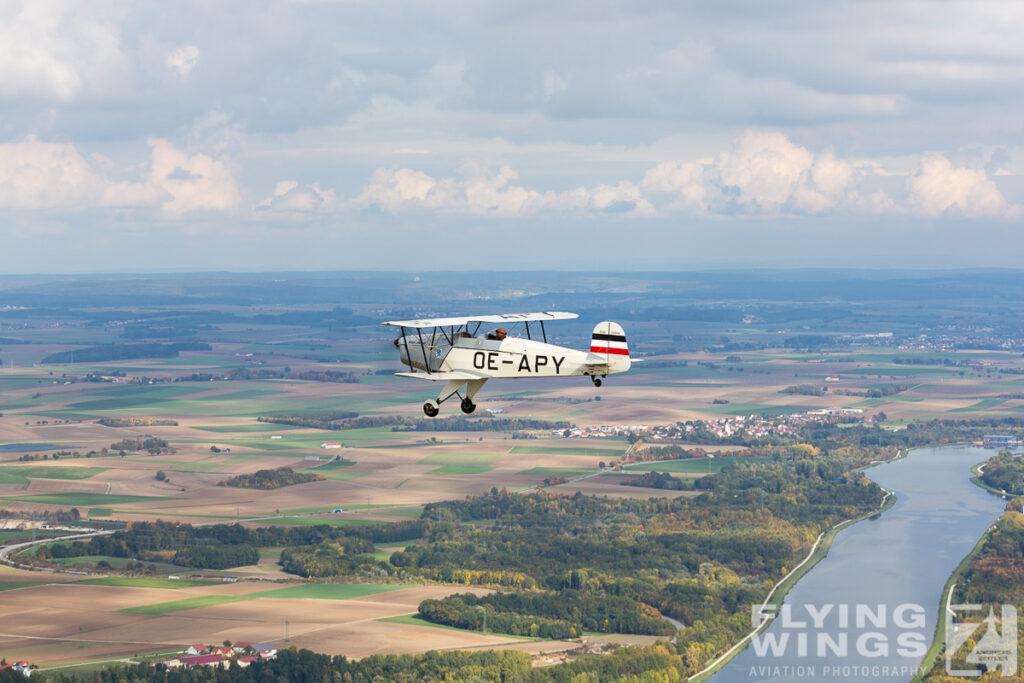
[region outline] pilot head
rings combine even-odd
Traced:
[[[507,331],[503,328],[498,327],[494,332],[494,336],[496,340],[504,340],[507,335]]]

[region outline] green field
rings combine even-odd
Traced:
[[[508,453],[512,454],[539,455],[547,454],[560,455],[600,456],[614,458],[624,453],[625,448],[618,448],[614,447],[604,448],[574,447],[545,447],[523,446],[513,446]]]
[[[549,477],[550,476],[563,476],[567,477],[580,476],[596,472],[597,468],[552,467],[551,467],[536,467],[531,469],[517,472],[518,475],[539,476]]]
[[[260,598],[281,599],[311,599],[344,600],[407,588],[410,586],[394,584],[304,584],[295,586],[252,593],[244,595],[225,596],[215,595],[201,596],[116,610],[121,613],[154,615],[244,601]],[[179,581],[169,581],[173,584]]]
[[[177,580],[155,577],[130,577],[111,576],[82,580],[74,583],[81,585],[91,585],[147,588],[180,589],[190,587],[212,585],[220,583],[219,581],[189,580]]]
[[[466,632],[465,630],[443,624],[438,624],[424,619],[417,614],[409,614],[382,618],[375,620],[381,622],[415,626],[419,626]]]
[[[54,563],[66,568],[83,569],[88,569],[102,561],[107,563],[112,569],[125,570],[129,562],[134,564],[136,560],[128,558],[98,555],[53,559]],[[158,572],[171,574],[185,570],[186,568],[165,563],[155,562],[145,562],[146,567],[154,567]]]
[[[261,523],[270,524],[309,526],[325,525],[332,526],[362,526],[380,524],[384,524],[387,522],[372,520],[338,519],[330,519],[310,517],[279,517],[260,521]]]
[[[41,581],[26,581],[22,582],[0,581],[0,592],[4,591],[13,590],[47,584],[49,582]]]
[[[75,506],[93,506],[105,504],[122,504],[168,500],[166,497],[121,495],[108,495],[96,493],[55,493],[53,494],[43,494],[2,497],[3,500]]]
[[[223,604],[248,600],[259,594],[250,595],[220,596],[216,595],[200,596],[179,600],[152,604],[116,610],[120,613],[155,615]]]
[[[954,409],[949,411],[954,413],[963,412],[970,412],[987,410],[997,407],[1003,403],[1008,399],[996,397],[985,398],[972,405],[961,408]]]
[[[306,584],[257,593],[254,597],[265,598],[296,599],[314,599],[345,600],[385,592],[409,588],[412,586],[397,584]]]
[[[327,471],[344,469],[354,465],[356,461],[345,459],[347,460],[339,460],[335,459],[330,461],[325,464],[320,465],[315,468],[316,472],[321,473]]]
[[[371,473],[367,471],[362,471],[340,470],[321,472],[319,467],[310,471],[317,473],[321,473],[328,479],[336,481],[350,481]]]
[[[435,452],[418,461],[418,464],[446,466],[453,465],[467,465],[488,466],[502,454],[492,453],[472,453],[450,452]]]
[[[112,508],[98,507],[92,507],[88,509],[87,515],[88,517],[97,518],[109,517],[113,515],[114,511]]]
[[[428,471],[427,474],[462,475],[472,475],[485,473],[494,469],[494,467],[483,465],[447,465],[442,467]]]
[[[770,456],[755,456],[753,457],[731,457],[697,458],[651,462],[645,462],[626,466],[624,469],[629,471],[692,473],[696,474],[720,472],[723,468],[730,465],[751,464],[770,461]]]
[[[37,478],[67,480],[79,480],[89,478],[106,471],[106,468],[99,468],[75,466],[13,465],[0,467],[0,483],[28,483],[29,478]]]
[[[443,624],[438,624],[424,619],[417,614],[409,614],[382,618],[375,620],[382,622],[435,628],[449,630],[459,631],[464,633],[471,632],[480,633]],[[540,639],[527,636],[520,636],[489,631],[488,634],[499,635],[506,638],[527,641]]]
[[[240,425],[223,425],[217,426],[195,427],[199,430],[220,433],[238,433],[261,432],[271,432],[295,430],[302,428],[297,426],[272,423],[256,422]]]
[[[117,386],[95,388],[88,394],[95,398],[88,400],[70,404],[69,408],[85,411],[102,411],[135,408],[162,403],[176,399],[180,397],[208,390],[207,386],[198,386],[191,384],[184,386],[180,384],[172,385],[167,384],[159,385],[138,385],[122,384]]]
[[[56,535],[62,534],[67,532],[61,532],[49,530],[42,530],[38,528],[34,530],[30,529],[24,530],[6,530],[0,531],[0,543],[6,543],[14,540],[27,539],[38,539],[47,538]]]

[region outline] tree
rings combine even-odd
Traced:
[[[166,481],[167,477],[165,472],[161,470],[158,470],[155,476],[156,480],[161,481]]]

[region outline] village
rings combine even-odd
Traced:
[[[552,431],[552,435],[567,438],[596,438],[609,437],[642,438],[656,440],[667,440],[676,439],[690,434],[707,432],[718,438],[745,437],[796,436],[802,426],[809,422],[831,421],[837,418],[860,423],[874,422],[874,417],[864,415],[864,410],[856,408],[827,408],[792,414],[775,416],[753,415],[724,417],[716,420],[699,420],[652,426],[643,424],[597,425]]]

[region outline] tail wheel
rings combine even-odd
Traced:
[[[439,414],[439,408],[437,404],[433,401],[429,401],[423,404],[423,410],[426,416],[433,418]]]
[[[596,376],[591,377],[593,382],[595,386],[596,387],[600,387],[602,384],[602,379]]]
[[[463,398],[461,404],[461,408],[462,412],[466,414],[470,414],[474,412],[477,406],[471,399],[467,398]]]

